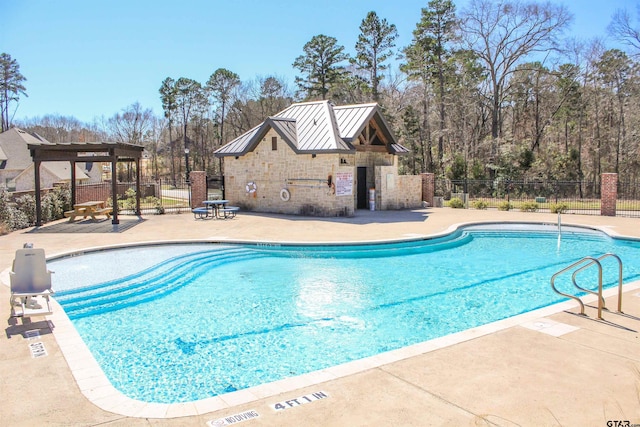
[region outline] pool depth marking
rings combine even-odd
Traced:
[[[301,396],[296,398],[280,402],[270,405],[275,411],[279,411],[303,405],[304,404],[311,403],[323,399],[330,397],[326,393],[322,391],[318,391],[310,394]]]

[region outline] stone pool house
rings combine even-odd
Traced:
[[[218,149],[215,155],[224,159],[225,198],[232,204],[250,211],[323,216],[352,216],[357,209],[389,210],[420,207],[422,200],[422,177],[398,175],[398,156],[409,153],[408,149],[399,144],[383,116],[380,108],[376,103],[354,105],[336,106],[327,100],[294,104]]]

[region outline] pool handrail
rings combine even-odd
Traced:
[[[621,258],[617,255],[613,253],[607,253],[596,258],[599,262],[606,258],[611,257],[615,258],[618,262],[618,306],[617,311],[622,313],[622,296],[623,274],[623,266]],[[595,295],[597,293],[594,291],[588,290],[581,287],[575,282],[576,275],[580,272],[593,265],[595,263],[591,262],[578,269],[573,273],[572,278],[573,283],[577,288],[587,292]],[[605,302],[604,298],[600,292],[599,296],[602,300],[603,307],[605,307]]]
[[[579,260],[557,272],[551,277],[551,288],[557,293],[568,298],[576,300],[579,304],[581,309],[579,314],[584,315],[584,304],[579,297],[559,291],[555,285],[555,279],[560,275],[586,262],[590,261],[589,265],[597,264],[599,270],[598,277],[598,295],[602,296],[602,266],[599,259],[589,256]],[[598,298],[598,319],[602,319],[601,313],[603,307],[601,298]],[[578,287],[578,289],[583,290],[582,288]],[[574,285],[576,285],[574,281]]]

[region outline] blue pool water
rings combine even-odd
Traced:
[[[612,238],[592,230],[565,227],[560,240],[554,227],[525,225],[496,226],[469,226],[448,236],[427,240],[374,245],[302,246],[219,244],[190,244],[142,247],[102,251],[50,261],[48,267],[54,271],[54,288],[58,299],[113,385],[128,397],[148,402],[171,403],[198,400],[329,367],[406,346],[520,314],[565,300],[550,290],[550,278],[556,271],[586,256],[598,256],[608,252],[617,253],[624,263],[624,283],[640,278],[640,242]],[[617,266],[611,257],[603,263],[606,286],[617,285]],[[596,269],[580,273],[580,284],[596,286]],[[558,280],[559,288],[572,292],[569,276]],[[95,284],[96,276],[106,281]]]

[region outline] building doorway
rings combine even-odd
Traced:
[[[357,209],[368,209],[368,202],[367,179],[367,167],[357,167]]]

